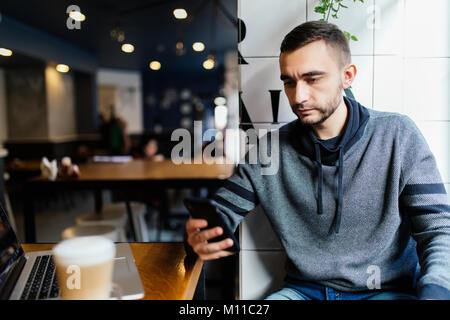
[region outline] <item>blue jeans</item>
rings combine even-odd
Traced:
[[[320,285],[308,282],[302,282],[302,284],[296,284],[288,283],[280,290],[269,295],[265,300],[417,300],[416,296],[410,293],[405,293],[392,291],[370,290],[362,292],[344,292]]]

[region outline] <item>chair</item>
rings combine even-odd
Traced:
[[[102,236],[107,238],[115,242],[120,242],[119,237],[119,229],[111,225],[85,225],[83,226],[73,226],[65,229],[61,234],[62,241],[76,237],[87,236]]]
[[[102,208],[101,215],[94,212],[80,215],[76,218],[76,224],[79,226],[112,225],[118,229],[119,237],[119,241],[126,243],[127,239],[125,230],[128,219],[127,218],[127,211],[126,204],[123,202],[117,203],[105,204]],[[136,237],[136,241],[141,242],[148,242],[149,240],[147,225],[145,220],[146,208],[145,204],[134,202],[130,202],[130,208],[132,212],[133,225],[135,226]]]

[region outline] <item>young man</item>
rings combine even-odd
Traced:
[[[346,37],[335,25],[323,22],[307,22],[293,29],[282,41],[280,59],[281,80],[293,111],[299,118],[279,130],[279,171],[273,175],[260,175],[260,164],[243,164],[238,166],[236,172],[214,196],[220,210],[234,231],[247,212],[261,204],[287,254],[285,287],[267,299],[450,299],[450,206],[435,160],[418,128],[407,116],[368,109],[352,99],[343,96],[343,90],[349,88],[358,70],[352,62]],[[205,220],[191,219],[186,224],[187,242],[202,260],[215,259],[231,254],[223,249],[233,245],[230,238],[214,244],[207,241],[223,233],[220,227],[200,230],[208,226]],[[370,275],[377,275],[378,281],[371,282]]]

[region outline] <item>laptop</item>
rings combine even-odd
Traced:
[[[13,229],[12,229],[5,211],[0,203],[0,299],[5,300],[31,300],[60,299],[58,282],[56,277],[55,266],[52,257],[52,251],[41,251],[25,253]],[[114,260],[114,265],[113,282],[120,285],[123,299],[129,300],[136,299],[144,298],[144,290],[135,262],[131,249],[128,243],[116,243],[116,256]]]

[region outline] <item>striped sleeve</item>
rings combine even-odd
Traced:
[[[417,250],[421,271],[421,275],[417,283],[417,292],[420,299],[450,299],[450,206],[448,197],[434,157],[420,131],[411,120],[407,117],[407,126],[403,132],[405,139],[402,145],[403,151],[402,178],[404,186],[400,196],[399,202],[402,214],[406,215],[411,219],[412,235],[417,243]]]
[[[240,223],[247,213],[254,209],[258,203],[258,201],[253,184],[254,182],[251,178],[251,169],[246,165],[238,165],[235,172],[215,194],[210,198],[217,202],[219,211],[224,215],[232,230],[235,231]]]

